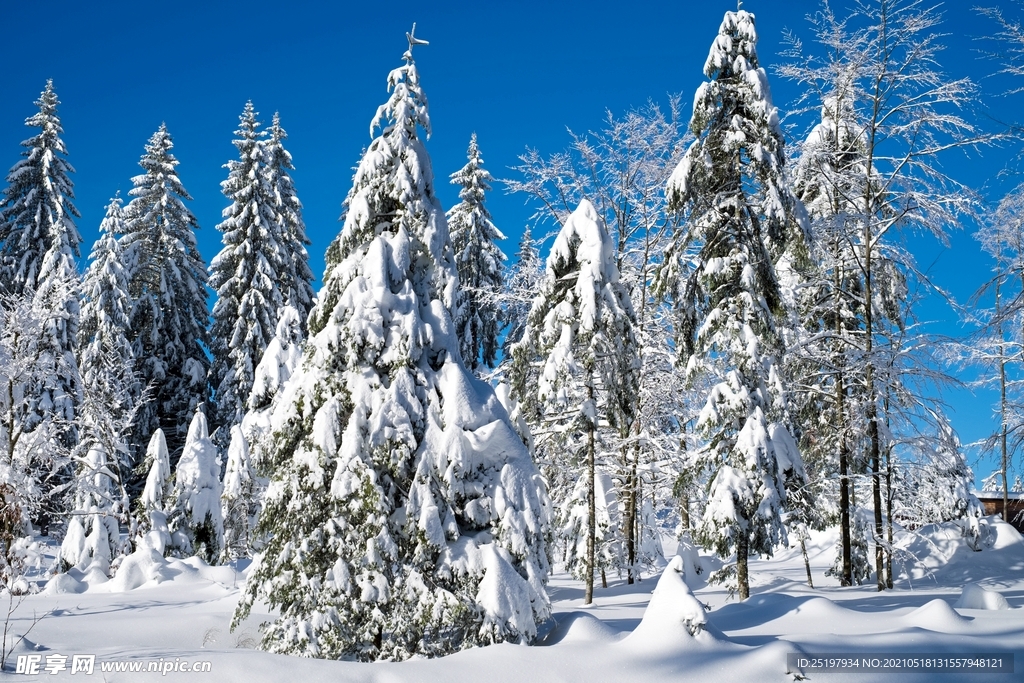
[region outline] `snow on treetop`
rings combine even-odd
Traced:
[[[757,39],[754,15],[744,10],[726,12],[719,30],[719,34],[713,43],[704,67],[704,74],[711,79],[716,79],[721,71],[731,68],[733,72],[738,74],[757,67],[756,45]]]
[[[143,494],[141,499],[145,510],[162,510],[164,503],[164,499],[171,473],[167,445],[162,429],[158,429],[153,433],[148,446],[146,456],[146,462],[152,463]]]
[[[575,287],[579,320],[583,329],[590,331],[595,329],[598,307],[596,299],[605,284],[618,282],[619,276],[613,255],[613,246],[601,219],[590,201],[583,199],[575,211],[569,216],[555,240],[548,259],[549,272],[562,271],[574,257],[579,265],[579,275]]]
[[[429,139],[430,127],[427,99],[420,87],[418,73],[412,55],[413,38],[410,38],[410,47],[402,57],[407,63],[391,71],[388,76],[388,87],[392,94],[388,101],[380,106],[370,124],[370,137],[383,119],[405,127],[406,132],[415,137],[414,125],[419,124],[424,130]],[[392,125],[382,131],[386,135],[391,131]],[[417,40],[417,44],[428,44]]]

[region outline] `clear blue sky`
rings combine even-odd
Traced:
[[[86,2],[58,0],[46,3],[10,2],[4,7],[0,44],[0,171],[17,161],[20,141],[32,134],[23,124],[47,78],[54,78],[82,218],[78,223],[88,253],[109,197],[129,191],[145,141],[165,121],[174,139],[181,179],[194,198],[191,207],[200,222],[200,250],[208,262],[221,247],[215,226],[226,203],[218,186],[235,151],[231,141],[244,103],[251,98],[265,122],[279,110],[297,169],[294,175],[310,236],[314,272],[321,275],[324,249],[340,228],[337,220],[376,107],[386,99],[386,73],[400,64],[407,31],[415,20],[418,34],[432,43],[415,51],[423,85],[429,99],[434,134],[429,142],[439,196],[447,209],[458,199],[446,176],[463,165],[469,136],[475,130],[488,168],[497,177],[506,177],[527,145],[549,154],[566,147],[567,127],[579,133],[599,127],[606,108],[618,113],[679,91],[687,104],[703,77],[700,71],[724,11],[736,8],[732,2],[613,2],[417,3],[283,2],[211,3]],[[743,6],[757,15],[761,63],[768,68],[776,104],[783,116],[798,92],[774,72],[784,27],[806,35],[804,15],[818,7],[816,2],[749,1]],[[987,276],[989,266],[972,239],[970,227],[953,235],[950,251],[930,241],[913,242],[921,265],[932,264],[934,280],[963,302]],[[946,4],[948,46],[942,66],[953,75],[972,75],[992,95],[1006,88],[1003,81],[982,78],[995,67],[977,57],[973,37],[989,33],[993,26],[970,10],[971,2]],[[991,394],[947,393],[955,426],[966,443],[992,431]],[[975,187],[991,186],[1016,149],[987,150],[982,158],[950,158],[946,162],[957,178]],[[504,250],[511,255],[530,212],[521,196],[504,196],[499,185],[487,201],[497,224],[510,238]],[[1020,118],[1020,99],[986,97],[988,114],[1001,119]],[[933,301],[921,314],[955,335],[952,311]]]

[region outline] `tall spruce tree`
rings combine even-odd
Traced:
[[[273,194],[273,205],[276,215],[274,224],[278,232],[277,240],[282,248],[274,265],[278,274],[278,285],[286,305],[290,305],[297,310],[304,330],[307,318],[314,301],[313,274],[309,266],[307,248],[310,243],[301,213],[302,207],[289,172],[294,170],[291,154],[283,147],[287,134],[280,124],[279,114],[275,112],[271,125],[267,130],[268,136],[264,142],[267,182]]]
[[[236,613],[236,624],[259,598],[278,612],[278,619],[264,628],[263,647],[274,651],[329,658],[403,659],[416,654],[439,655],[483,643],[532,639],[550,610],[544,587],[547,564],[544,536],[547,507],[543,481],[490,386],[473,378],[461,362],[452,316],[458,282],[445,216],[433,191],[431,165],[418,129],[430,132],[427,105],[412,56],[413,45],[424,43],[410,34],[404,65],[389,73],[390,99],[378,109],[370,130],[381,128],[358,166],[345,205],[344,228],[327,252],[325,283],[309,319],[310,335],[303,361],[283,387],[271,421],[276,427],[267,451],[253,458],[273,474],[257,531],[269,538]]]
[[[563,224],[550,253],[541,292],[536,296],[522,340],[512,348],[511,385],[526,420],[549,434],[542,459],[550,461],[556,504],[564,511],[559,521],[570,553],[570,567],[586,582],[585,605],[593,602],[593,584],[598,552],[598,530],[596,488],[598,475],[599,425],[602,421],[627,434],[632,425],[631,398],[637,391],[639,365],[633,328],[634,314],[628,294],[620,282],[612,242],[593,205],[585,198]],[[585,511],[571,501],[585,497]],[[574,550],[583,546],[583,558]],[[580,483],[584,493],[575,491]]]
[[[275,191],[267,170],[267,156],[262,143],[265,133],[261,131],[251,100],[245,106],[234,143],[239,153],[239,159],[228,162],[229,176],[222,184],[223,193],[233,203],[223,211],[225,220],[216,227],[223,235],[223,249],[211,262],[209,284],[217,293],[210,336],[213,359],[211,382],[216,392],[218,424],[225,427],[225,436],[232,425],[240,424],[252,388],[254,371],[276,329],[278,312],[284,302],[280,285],[292,286],[282,265],[287,261],[277,222]]]
[[[80,215],[71,201],[74,197],[71,165],[67,162],[61,124],[57,112],[58,101],[51,79],[36,102],[39,112],[25,120],[27,126],[40,129],[40,133],[23,142],[23,158],[10,171],[0,214],[0,285],[7,294],[30,300],[32,309],[43,321],[40,337],[33,342],[33,355],[20,360],[38,366],[30,381],[18,388],[20,406],[15,408],[23,432],[35,432],[33,475],[42,488],[42,506],[36,511],[36,521],[47,527],[52,514],[64,508],[63,502],[49,493],[62,490],[71,478],[70,455],[78,440],[76,415],[83,396],[76,355],[79,314],[78,288],[81,284],[75,260],[79,255],[81,238],[72,218]]]
[[[680,351],[691,377],[706,373],[718,378],[696,422],[706,441],[701,460],[711,473],[708,503],[697,532],[701,540],[724,556],[735,550],[737,583],[741,600],[749,597],[748,554],[769,553],[785,534],[780,515],[785,495],[783,470],[797,468],[799,454],[786,422],[786,394],[778,363],[783,344],[778,324],[784,303],[773,263],[773,253],[780,254],[793,225],[797,205],[783,179],[783,140],[766,75],[757,60],[754,15],[742,10],[726,13],[703,70],[708,79],[695,94],[691,129],[696,138],[668,182],[669,208],[688,212],[687,231],[678,231],[667,256],[661,286],[678,292]],[[671,283],[682,271],[681,255],[694,244],[700,245],[693,270],[682,284]]]
[[[129,449],[128,438],[136,407],[143,399],[141,386],[135,371],[135,356],[128,338],[131,302],[121,248],[116,236],[123,233],[122,199],[115,197],[109,202],[105,217],[100,226],[100,237],[93,246],[88,269],[83,280],[81,318],[79,337],[79,360],[84,398],[80,413],[81,436],[79,449],[86,457],[80,460],[75,509],[91,514],[93,530],[88,533],[106,533],[111,524],[116,530],[116,518],[128,512],[126,494],[134,464]],[[96,547],[96,543],[87,539],[86,549]]]
[[[506,257],[495,244],[495,240],[504,240],[504,236],[493,224],[490,213],[484,205],[485,194],[490,188],[491,174],[483,168],[475,132],[471,137],[467,154],[468,162],[463,168],[451,175],[451,182],[460,186],[460,203],[450,210],[447,216],[460,284],[464,298],[456,323],[463,360],[469,369],[479,372],[485,367],[494,367],[499,346],[498,335],[501,324],[500,296],[503,289],[502,264]]]
[[[251,543],[251,513],[255,501],[257,486],[250,462],[248,441],[243,434],[242,425],[232,425],[230,431],[230,435],[221,496],[221,517],[223,521],[223,548],[222,561],[229,561],[248,556]]]
[[[207,399],[209,362],[204,348],[209,346],[205,264],[197,248],[195,231],[200,226],[183,201],[191,199],[177,175],[178,160],[171,153],[173,143],[165,124],[161,124],[146,145],[140,164],[145,172],[133,178],[132,199],[125,208],[125,232],[121,239],[132,302],[130,337],[142,380],[152,388],[153,400],[140,407],[132,438],[136,454],[141,453],[157,428],[163,429],[174,462],[180,452],[188,426],[198,405]]]
[[[22,142],[24,158],[13,166],[7,177],[8,184],[0,208],[0,279],[5,293],[19,295],[37,290],[47,255],[51,250],[77,258],[82,240],[72,219],[81,215],[71,202],[74,198],[73,185],[69,175],[75,171],[66,159],[67,151],[61,136],[63,131],[57,111],[58,98],[49,79],[36,104],[40,111],[27,119],[24,125],[41,129],[38,134]]]

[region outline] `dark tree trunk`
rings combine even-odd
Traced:
[[[809,560],[806,548],[805,540],[801,537],[800,541],[801,549],[804,562],[808,585],[810,588],[814,588],[811,571],[809,564]]]
[[[586,557],[586,583],[584,604],[592,604],[593,600],[595,561],[596,527],[595,476],[595,435],[596,425],[588,421],[587,448],[587,492],[588,514]],[[588,399],[592,404],[594,401],[594,386],[588,386]]]
[[[748,563],[749,545],[746,531],[741,531],[737,536],[737,577],[738,589],[740,600],[746,600],[749,596]]]

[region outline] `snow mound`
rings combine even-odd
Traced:
[[[123,559],[114,578],[103,585],[111,592],[121,592],[133,590],[151,581],[160,582],[167,578],[167,563],[161,555],[151,548],[143,547]]]
[[[588,642],[592,643],[611,642],[619,640],[619,634],[599,619],[589,613],[580,611],[576,611],[556,615],[556,625],[544,638],[539,644],[545,646],[558,644]]]
[[[95,560],[84,573],[82,581],[90,587],[103,584],[109,581],[109,564],[104,560]]]
[[[996,550],[1011,549],[1024,552],[1024,537],[1011,525],[1007,523],[997,516],[987,518],[994,533],[994,538],[992,542],[992,549]]]
[[[69,573],[57,574],[46,583],[43,593],[51,595],[56,594],[74,594],[83,593],[88,587]]]
[[[675,648],[696,641],[716,641],[715,635],[706,631],[707,622],[704,606],[694,595],[684,579],[685,566],[683,557],[676,555],[669,563],[658,582],[641,622],[634,631],[624,639],[624,643],[649,649]]]
[[[706,582],[707,573],[704,569],[699,552],[689,535],[688,533],[678,540],[677,555],[681,560],[682,568],[681,572],[683,579],[692,591],[702,587]]]
[[[709,615],[709,625],[727,632],[740,631],[753,628],[760,628],[769,622],[781,633],[823,633],[838,634],[855,632],[864,625],[877,623],[877,618],[874,614],[853,610],[824,597],[795,596],[784,593],[764,593],[754,595],[742,602],[724,605]]]
[[[984,542],[980,551],[974,550],[963,535],[961,528],[954,522],[925,525],[913,532],[904,534],[896,544],[897,551],[895,560],[901,563],[900,582],[914,588],[924,579],[928,584],[956,588],[980,581],[1016,581],[1024,570],[1024,541],[1014,528],[997,517],[982,518]]]
[[[975,583],[971,583],[964,586],[960,597],[954,605],[954,607],[964,609],[995,610],[1005,610],[1010,608],[1008,603],[1001,593],[994,591],[987,590]]]
[[[854,611],[844,607],[827,598],[819,597],[814,597],[796,607],[793,613],[799,615],[804,618],[815,620],[819,620],[823,623],[829,623],[844,620],[851,618]]]
[[[941,599],[935,599],[902,617],[902,621],[909,626],[913,626],[932,631],[944,633],[959,633],[970,622],[953,610],[949,603]]]
[[[170,562],[168,566],[183,570],[195,578],[224,585],[235,585],[244,579],[244,574],[229,564],[212,566],[196,555],[185,559]]]

